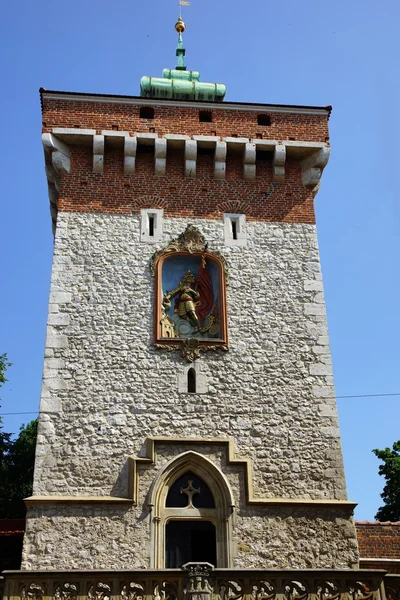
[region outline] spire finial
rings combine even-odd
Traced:
[[[177,32],[181,35],[184,31],[186,27],[185,24],[182,19],[179,15],[177,23],[175,24],[175,28]]]
[[[176,67],[177,70],[181,70],[186,71],[186,67],[184,63],[184,59],[186,51],[183,45],[182,33],[185,31],[186,26],[180,15],[176,24],[175,23],[175,28],[178,33],[178,45],[176,51],[176,55],[178,58],[178,64]]]
[[[200,82],[200,75],[198,71],[188,70],[185,65],[185,55],[186,51],[183,42],[182,35],[186,28],[181,15],[180,6],[190,6],[190,0],[178,0],[179,8],[179,16],[174,28],[178,34],[178,42],[176,50],[177,61],[178,63],[175,69],[164,69],[162,78],[146,77],[142,77],[141,82],[141,96],[152,98],[173,98],[183,100],[194,100],[203,101],[222,102],[226,92],[226,86],[222,84]]]

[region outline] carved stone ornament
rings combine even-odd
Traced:
[[[223,600],[241,600],[245,595],[242,582],[231,580],[225,579],[227,580],[218,580],[218,589],[219,597]]]
[[[158,343],[154,344],[156,348],[169,351],[170,352],[175,351],[179,351],[182,358],[188,362],[192,362],[200,357],[200,352],[203,352],[221,350],[226,352],[229,351],[229,347],[226,345],[202,345],[198,339],[192,338],[194,339],[185,339],[180,346],[174,346],[167,344]]]
[[[122,587],[121,595],[124,600],[143,600],[145,593],[144,583],[134,582],[130,582],[130,583]]]
[[[187,574],[187,578],[185,583],[184,596],[185,600],[212,600],[214,589],[212,584],[209,579],[214,567],[210,563],[204,562],[202,563],[187,563],[181,567]]]
[[[178,594],[178,584],[170,581],[164,581],[161,583],[156,585],[154,589],[154,593],[153,594],[154,600],[177,600]]]
[[[322,582],[317,581],[317,597],[321,600],[339,600],[341,596],[340,588],[338,586],[336,582],[332,581],[320,581]]]
[[[290,580],[284,582],[284,593],[287,600],[306,600],[309,594],[306,586],[303,582]]]
[[[378,600],[378,594],[377,590],[372,589],[370,585],[361,581],[352,582],[347,584],[348,596],[350,598],[353,600]]]
[[[110,600],[111,594],[111,585],[107,583],[97,582],[97,585],[91,585],[88,591],[88,598],[91,600]]]
[[[276,592],[274,587],[272,583],[266,580],[259,580],[261,581],[256,581],[252,583],[251,588],[251,598],[255,600],[272,600],[276,597]]]
[[[77,583],[66,582],[59,585],[55,588],[55,592],[54,594],[55,600],[76,600],[79,593],[79,587]]]
[[[32,582],[29,586],[25,586],[22,588],[20,596],[22,600],[42,600],[42,598],[45,594],[45,589],[43,584],[33,583]]]
[[[158,258],[162,255],[177,252],[188,252],[191,254],[198,252],[203,252],[207,246],[206,241],[202,233],[194,226],[189,224],[184,232],[180,234],[177,238],[172,240],[165,248],[153,254],[150,260],[150,270],[152,275],[155,276],[156,272],[156,263]],[[225,275],[227,275],[228,270],[226,262],[223,256],[217,251],[213,251],[212,254],[218,257],[224,265]]]

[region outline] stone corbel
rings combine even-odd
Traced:
[[[43,133],[42,140],[45,156],[45,167],[48,186],[48,192],[50,203],[50,210],[53,226],[53,233],[55,229],[57,215],[57,205],[59,194],[60,173],[69,173],[71,169],[70,158],[70,153],[69,146],[50,133]]]
[[[244,152],[243,157],[243,177],[245,181],[255,181],[256,177],[256,145],[251,142],[245,144]]]
[[[302,181],[304,186],[308,189],[315,191],[317,191],[319,186],[323,170],[328,162],[330,154],[330,148],[327,145],[318,151],[307,157],[301,162],[302,174]]]
[[[57,215],[57,206],[59,195],[59,177],[57,174],[55,169],[51,163],[51,164],[45,166],[48,188],[48,194],[50,202],[50,211],[53,224],[55,226]]]
[[[137,146],[137,137],[125,137],[124,142],[124,175],[132,175],[135,171],[136,156]]]
[[[46,156],[51,155],[51,161],[53,166],[57,173],[70,173],[70,151],[68,146],[53,135],[49,133],[44,133],[42,136],[42,140]]]
[[[215,146],[214,165],[214,179],[225,179],[226,173],[226,166],[227,146],[226,142],[222,141],[217,141]]]
[[[157,138],[154,142],[155,146],[154,150],[155,162],[155,176],[165,176],[166,172],[167,145],[167,140],[163,138]]]
[[[197,140],[185,140],[185,177],[192,178],[196,178],[197,149]]]
[[[285,176],[286,147],[282,144],[278,144],[274,147],[273,170],[273,182],[280,183],[284,182]]]
[[[93,173],[103,173],[104,159],[104,135],[93,135]]]

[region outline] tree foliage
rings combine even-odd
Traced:
[[[12,440],[12,433],[4,433],[1,417],[0,418],[0,518],[21,518],[25,516],[24,498],[32,494],[33,471],[37,430],[37,419],[21,427],[19,435],[16,439]],[[7,381],[6,374],[7,368],[11,366],[6,354],[0,354],[0,388]]]
[[[32,495],[33,472],[34,468],[35,450],[37,431],[37,419],[27,424],[22,426],[18,437],[10,442],[8,450],[4,457],[0,483],[0,518],[23,518],[25,515],[25,507],[23,499]]]
[[[374,449],[373,452],[384,464],[379,466],[379,475],[384,476],[386,482],[381,496],[385,503],[385,505],[379,508],[375,516],[376,519],[382,521],[400,521],[400,440],[393,444],[392,449],[386,447],[384,450]]]
[[[8,354],[4,353],[0,355],[0,386],[4,384],[7,380],[5,376],[5,373],[8,367],[12,366],[12,365],[8,360],[7,355]]]
[[[4,456],[7,454],[11,440],[11,434],[3,432],[3,425],[1,415],[0,417],[0,477],[2,477]],[[3,353],[4,354],[0,354],[0,388],[8,381],[5,375],[7,368],[11,366],[11,363],[8,361],[7,354]]]

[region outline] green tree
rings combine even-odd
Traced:
[[[25,516],[24,498],[32,494],[33,471],[37,430],[37,419],[21,427],[19,435],[16,439],[12,441],[12,434],[3,432],[3,424],[0,416],[0,518],[17,518]],[[4,352],[0,357],[0,388],[7,380],[5,375],[8,367],[12,366]]]
[[[5,373],[8,367],[12,366],[12,365],[8,360],[7,355],[8,354],[4,353],[0,355],[0,388],[7,380],[5,376]]]
[[[393,444],[392,449],[386,447],[384,450],[374,449],[373,452],[384,464],[379,466],[379,475],[384,476],[386,482],[381,496],[385,503],[385,505],[379,508],[375,516],[376,519],[382,521],[400,521],[400,440]]]
[[[4,474],[4,463],[5,457],[9,451],[11,440],[11,434],[5,433],[3,430],[3,425],[1,415],[0,418],[0,482],[2,481]],[[7,368],[11,366],[11,364],[8,360],[6,352],[0,355],[0,388],[8,381],[5,375]]]
[[[0,484],[0,518],[23,518],[25,515],[25,507],[23,499],[32,495],[32,489],[37,429],[37,418],[26,425],[21,425],[19,436],[10,443],[7,454],[5,455],[3,477]]]

